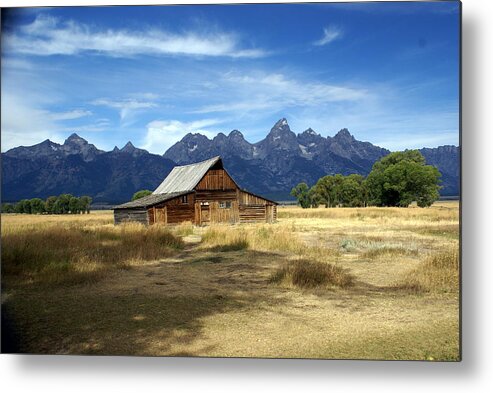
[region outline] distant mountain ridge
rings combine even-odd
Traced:
[[[116,148],[109,152],[101,151],[76,134],[72,134],[62,145],[47,140],[39,144],[29,147],[20,147],[12,149],[2,154],[2,201],[15,201],[25,198],[41,197],[42,198],[63,193],[70,193],[76,195],[89,195],[97,202],[116,203],[129,200],[135,191],[141,189],[154,189],[171,170],[175,163],[159,155],[150,154],[145,150],[135,148],[130,141],[121,150]]]
[[[367,175],[377,160],[390,153],[390,151],[367,142],[362,142],[355,139],[346,128],[342,129],[333,137],[324,137],[310,128],[296,135],[290,128],[287,121],[284,117],[278,121],[263,140],[253,144],[246,141],[240,131],[234,130],[227,135],[220,133],[211,139],[199,133],[194,134],[190,133],[166,151],[164,156],[180,165],[196,162],[218,155],[223,157],[227,167],[240,184],[254,192],[268,194],[274,196],[287,196],[291,188],[302,180],[311,185],[324,175],[340,173],[345,175],[353,173]],[[425,148],[420,150],[429,164],[437,166],[443,175],[443,184],[442,195],[459,195],[459,148],[454,146],[443,146],[438,148]]]
[[[222,156],[227,169],[239,184],[250,191],[277,199],[286,199],[292,187],[302,181],[312,185],[323,175],[340,173],[345,175],[353,173],[368,175],[375,161],[391,152],[368,142],[357,141],[346,128],[341,130],[334,136],[323,137],[310,128],[296,135],[290,128],[286,119],[280,119],[272,128],[263,140],[253,144],[248,142],[240,131],[234,130],[227,135],[220,133],[211,139],[203,135],[189,133],[160,156],[135,147],[130,141],[121,150],[117,147],[108,152],[100,150],[76,134],[72,134],[62,145],[46,140],[34,146],[14,148],[2,154],[2,201],[10,201],[35,197],[41,198],[66,192],[76,195],[91,195],[96,202],[118,203],[129,200],[135,191],[146,188],[153,190],[175,165],[183,165],[207,159],[217,155]],[[428,164],[435,165],[442,173],[443,186],[442,195],[459,195],[460,148],[453,146],[442,146],[437,148],[426,148],[420,149]]]

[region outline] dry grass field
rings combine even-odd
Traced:
[[[82,216],[42,216],[2,215],[2,314],[4,318],[4,334],[11,342],[5,349],[29,353],[176,356],[206,356],[371,359],[459,360],[459,211],[457,202],[440,202],[429,208],[405,208],[301,209],[297,207],[280,207],[277,224],[226,225],[198,228],[185,224],[171,228],[156,226],[147,228],[134,224],[114,227],[111,212],[96,212]]]

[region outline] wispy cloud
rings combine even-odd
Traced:
[[[1,109],[2,115],[1,119],[2,141],[2,152],[19,145],[26,146],[41,142],[42,140],[49,139],[57,141],[61,141],[60,135],[57,131],[59,127],[54,119],[55,115],[33,106],[21,97],[2,91],[1,104]]]
[[[56,121],[61,120],[73,120],[92,115],[92,112],[90,111],[79,109],[78,109],[70,111],[57,113],[52,113],[48,115],[51,119]]]
[[[47,15],[39,15],[32,23],[21,27],[16,32],[4,34],[3,41],[5,48],[13,53],[41,56],[60,55],[74,55],[84,53],[90,53],[118,57],[131,57],[139,55],[182,55],[212,57],[255,58],[264,56],[268,54],[263,50],[255,48],[242,48],[240,38],[237,34],[218,31],[188,31],[181,33],[174,33],[154,28],[140,31],[116,30],[109,29],[100,31],[96,30],[92,27],[73,21],[63,21]]]
[[[184,122],[176,120],[158,120],[150,122],[147,126],[147,130],[142,147],[151,152],[159,154],[163,154],[166,149],[186,135],[188,133],[200,133],[209,137],[216,136],[217,130],[210,130],[210,127],[221,123],[224,121],[217,119],[203,119],[189,122]]]
[[[106,98],[100,98],[90,102],[91,105],[100,106],[105,106],[111,108],[117,109],[119,111],[120,121],[126,123],[126,125],[130,124],[132,118],[135,113],[141,110],[152,108],[156,107],[158,105],[155,102],[140,100],[133,98],[129,98],[121,100],[114,100]]]
[[[78,133],[83,133],[87,132],[96,133],[107,131],[111,127],[111,123],[109,119],[103,118],[98,119],[94,120],[87,124],[80,125],[69,127],[65,127],[63,131],[66,133],[70,133],[74,132],[74,130]]]
[[[333,26],[329,26],[323,29],[323,36],[318,40],[313,43],[314,45],[319,46],[323,46],[328,44],[341,37],[343,33],[341,29],[337,27]]]
[[[206,113],[240,111],[245,112],[263,110],[280,110],[292,107],[316,107],[329,103],[351,101],[357,101],[370,97],[366,89],[350,87],[348,86],[327,84],[322,82],[301,80],[291,78],[279,73],[253,73],[249,75],[241,75],[229,73],[222,78],[220,90],[222,97],[228,97],[228,102],[221,102],[204,106],[194,111],[196,113]]]

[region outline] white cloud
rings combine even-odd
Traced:
[[[253,48],[241,48],[238,35],[232,33],[216,32],[198,32],[190,31],[179,34],[156,29],[151,29],[139,31],[119,30],[113,30],[97,31],[86,25],[70,21],[62,22],[55,18],[40,14],[31,24],[25,25],[16,32],[4,34],[3,43],[5,49],[12,52],[38,56],[61,55],[73,55],[83,53],[92,53],[118,57],[130,57],[138,55],[162,55],[219,56],[238,58],[244,57],[253,58],[265,56],[266,52],[262,50]]]
[[[153,108],[157,106],[156,102],[146,101],[142,101],[137,99],[131,98],[120,100],[113,100],[105,98],[100,98],[90,102],[91,105],[100,106],[104,106],[116,109],[119,111],[121,121],[129,123],[129,118],[138,111],[144,109]]]
[[[163,154],[170,146],[178,141],[188,133],[199,133],[212,138],[218,133],[207,128],[221,123],[223,121],[216,119],[204,119],[190,122],[184,122],[176,120],[158,120],[150,122],[147,126],[147,132],[144,139],[143,148],[151,152],[158,154]]]
[[[74,131],[78,133],[83,132],[100,132],[107,131],[112,123],[108,120],[110,119],[101,118],[93,121],[92,120],[90,124],[80,125],[79,125],[75,127],[67,127],[63,130],[66,132],[74,132]]]
[[[244,112],[264,110],[269,111],[285,110],[290,107],[319,107],[326,104],[338,102],[351,102],[363,100],[370,96],[366,89],[335,85],[318,82],[305,81],[287,77],[279,73],[267,74],[257,73],[259,74],[243,75],[227,74],[222,78],[221,98],[228,97],[228,101],[204,106],[193,112],[197,113],[230,112]]]
[[[49,114],[50,119],[57,121],[60,120],[73,120],[92,115],[92,112],[86,110],[76,109],[78,110],[67,111],[69,112],[53,113]]]
[[[330,26],[323,29],[323,34],[322,38],[314,42],[313,44],[317,46],[323,46],[341,37],[342,35],[342,30],[338,28],[333,26]]]
[[[57,131],[58,129],[56,122],[50,113],[46,111],[32,106],[20,98],[2,91],[1,104],[1,108],[2,152],[11,148],[19,146],[27,146],[35,144],[47,139],[59,142],[63,140]]]

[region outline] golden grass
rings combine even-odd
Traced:
[[[242,245],[239,249],[246,248],[259,251],[274,251],[282,253],[292,254],[296,256],[312,258],[319,260],[326,261],[336,258],[339,254],[339,249],[333,248],[321,247],[317,245],[314,246],[305,244],[296,234],[296,227],[291,225],[252,224],[247,226],[238,225],[240,226],[218,225],[212,226],[206,229],[202,237],[204,246],[209,247],[226,247],[230,245]]]
[[[353,277],[344,271],[341,267],[321,262],[300,259],[288,261],[271,275],[270,282],[291,285],[301,288],[331,288],[334,286],[345,288],[351,286],[353,282]]]
[[[416,268],[407,274],[400,286],[420,292],[451,292],[456,293],[459,288],[459,254],[457,248],[452,248],[437,254],[433,254],[428,257]]]
[[[181,239],[171,234],[167,228],[158,226],[146,227],[140,224],[131,223],[119,226],[84,226],[79,223],[71,223],[67,225],[50,225],[31,228],[27,225],[22,225],[2,231],[2,275],[5,283],[20,282],[52,283],[93,281],[95,279],[103,277],[106,272],[120,268],[126,268],[144,261],[167,257],[183,246]]]
[[[96,212],[83,216],[2,216],[2,253],[12,243],[11,250],[24,250],[31,259],[21,258],[7,266],[2,255],[3,290],[2,305],[18,336],[18,350],[33,353],[109,354],[179,356],[252,356],[261,357],[459,360],[459,316],[457,254],[459,247],[458,204],[448,201],[428,208],[308,209],[279,207],[279,223],[273,224],[217,225],[200,229],[187,223],[169,228],[132,226],[114,227],[111,212]],[[325,284],[318,283],[325,269],[351,277],[351,286],[329,278]],[[51,266],[50,261],[68,259],[68,263]],[[163,245],[159,239],[165,233],[171,243]],[[155,251],[138,250],[144,244]],[[272,285],[276,273],[281,285]],[[108,250],[121,249],[120,257]],[[41,257],[45,252],[59,259]],[[62,243],[67,245],[68,251],[64,254]],[[31,265],[20,260],[36,261]],[[91,285],[72,285],[83,282]]]

